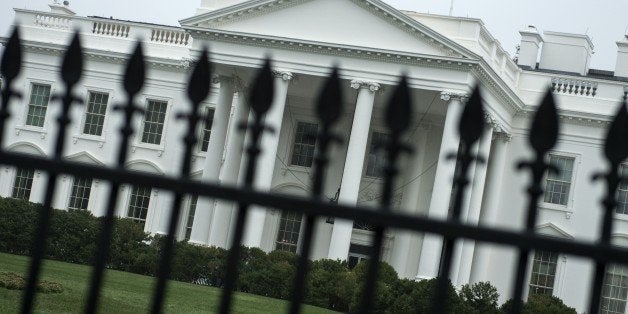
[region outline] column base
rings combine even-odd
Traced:
[[[209,245],[205,243],[194,241],[188,240],[188,243],[196,246],[207,247],[209,247]]]
[[[430,280],[435,278],[436,277],[427,276],[423,276],[417,275],[415,278],[415,280],[419,281],[424,280]]]

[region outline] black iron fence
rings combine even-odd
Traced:
[[[252,185],[260,152],[260,138],[264,132],[277,132],[264,124],[264,117],[272,103],[274,92],[271,63],[267,60],[251,84],[249,103],[255,118],[248,124],[242,121],[241,129],[250,131],[251,137],[247,145],[244,187],[234,187],[190,180],[192,152],[197,139],[195,130],[202,119],[200,104],[209,95],[211,67],[205,50],[196,62],[187,87],[187,94],[190,104],[187,111],[177,116],[186,123],[187,132],[184,138],[183,162],[178,176],[162,176],[127,171],[124,167],[128,153],[130,136],[134,133],[132,119],[144,111],[133,101],[144,84],[145,68],[142,46],[138,44],[127,64],[123,85],[127,102],[114,107],[125,119],[120,128],[121,139],[115,167],[102,167],[67,161],[63,157],[70,108],[82,102],[72,93],[83,72],[83,55],[79,35],[76,33],[65,55],[60,73],[65,93],[54,97],[63,106],[57,118],[54,153],[48,158],[0,150],[0,163],[11,166],[40,169],[48,173],[48,181],[33,246],[26,290],[23,297],[21,311],[26,314],[32,312],[50,218],[52,201],[58,176],[62,174],[106,180],[112,184],[85,309],[87,313],[96,312],[113,229],[115,206],[120,185],[125,184],[150,186],[175,193],[168,231],[160,260],[157,285],[154,290],[151,313],[162,312],[163,304],[183,197],[187,195],[197,195],[234,201],[239,204],[234,233],[227,265],[227,273],[219,309],[222,314],[230,312],[234,287],[237,277],[242,238],[250,205],[257,205],[305,214],[302,252],[294,280],[290,312],[299,313],[304,294],[304,287],[314,230],[313,225],[316,217],[335,217],[359,221],[372,227],[374,235],[370,261],[379,261],[384,232],[388,227],[442,235],[445,240],[433,312],[441,312],[447,297],[446,290],[454,249],[461,238],[518,248],[519,255],[514,291],[512,312],[521,312],[527,262],[532,250],[560,252],[592,259],[596,264],[590,300],[590,313],[597,313],[606,266],[610,263],[628,263],[628,250],[611,245],[610,240],[618,184],[626,179],[619,177],[619,167],[628,155],[628,114],[624,101],[620,105],[616,116],[609,129],[604,152],[609,165],[608,172],[596,175],[594,180],[605,180],[606,192],[602,205],[604,219],[598,243],[592,243],[544,237],[534,234],[538,211],[537,204],[543,194],[542,179],[546,171],[556,171],[547,161],[547,153],[556,144],[559,132],[558,113],[550,90],[539,106],[530,128],[529,145],[536,155],[532,160],[520,162],[518,168],[532,173],[532,181],[528,187],[527,221],[522,232],[462,224],[460,219],[462,204],[469,182],[468,170],[473,161],[484,162],[484,156],[473,156],[472,147],[481,137],[484,126],[484,111],[479,88],[475,89],[465,106],[459,123],[460,153],[448,157],[460,163],[454,179],[455,192],[453,209],[446,221],[391,212],[393,182],[398,173],[397,163],[400,155],[409,153],[413,150],[401,141],[411,122],[411,99],[406,79],[402,77],[387,106],[385,118],[390,136],[382,148],[387,154],[381,203],[377,210],[360,206],[346,206],[328,202],[322,193],[330,146],[343,141],[341,137],[331,132],[342,111],[342,95],[338,70],[331,73],[318,97],[316,111],[321,127],[316,135],[318,148],[314,161],[314,171],[311,197],[305,198],[275,195],[254,190]],[[11,87],[22,66],[22,49],[17,28],[6,44],[0,70],[4,80],[0,110],[0,148],[7,128],[6,122],[11,113],[12,100],[21,96]],[[360,312],[371,312],[379,263],[371,262],[360,304]]]

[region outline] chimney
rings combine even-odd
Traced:
[[[54,0],[53,4],[49,4],[52,13],[62,14],[65,15],[74,16],[76,13],[72,10],[69,7],[69,1],[63,1],[63,4],[60,4],[58,0]]]
[[[201,4],[199,8],[197,10],[197,15],[220,9],[234,5],[246,1],[244,0],[201,0]]]
[[[591,57],[593,53],[594,46],[590,38],[586,35],[565,33],[545,31],[543,35],[545,40],[543,45],[539,67],[541,69],[561,71],[569,72],[584,75],[588,73]]]
[[[628,35],[625,35],[622,39],[616,43],[618,47],[617,58],[614,75],[622,77],[628,77]]]
[[[540,47],[543,42],[543,39],[537,30],[535,26],[530,25],[525,29],[520,31],[521,37],[521,41],[519,49],[517,62],[520,66],[529,68],[534,69],[536,66],[539,51]]]

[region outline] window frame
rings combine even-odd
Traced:
[[[32,190],[35,179],[36,174],[38,170],[34,169],[22,168],[14,168],[13,183],[12,181],[10,196],[8,197],[15,199],[19,199],[27,201],[30,201],[31,195],[32,197]],[[32,176],[31,183],[29,189],[29,196],[27,199],[23,198],[19,198],[14,196],[15,186],[16,185],[18,172],[20,169],[27,170],[31,170],[33,174]]]
[[[163,152],[167,141],[168,125],[170,114],[173,104],[172,98],[165,97],[161,96],[156,96],[151,94],[147,94],[142,97],[143,103],[143,109],[146,110],[148,106],[148,101],[153,100],[153,101],[164,102],[166,103],[166,109],[164,117],[163,127],[161,136],[161,140],[159,144],[154,144],[142,142],[142,139],[146,120],[146,116],[145,114],[140,117],[139,116],[135,117],[139,120],[137,131],[134,136],[134,146],[148,149],[153,150],[157,150]]]
[[[365,153],[364,160],[362,175],[362,179],[372,180],[376,180],[380,181],[384,179],[385,175],[383,172],[381,176],[373,176],[368,174],[369,159],[369,155],[371,154],[373,148],[372,143],[375,133],[379,133],[387,136],[391,136],[384,129],[376,128],[371,127],[367,143],[367,149]]]
[[[49,123],[50,105],[53,96],[56,92],[55,85],[53,81],[42,80],[38,79],[30,79],[30,78],[26,80],[26,84],[28,84],[28,93],[24,100],[24,104],[23,108],[21,126],[23,129],[37,131],[47,131]],[[46,85],[50,86],[50,92],[48,102],[46,106],[46,112],[44,115],[44,120],[42,126],[38,126],[27,124],[28,119],[28,115],[31,104],[30,103],[30,99],[34,89],[34,85]]]
[[[628,184],[624,184],[626,185],[626,189],[621,188],[623,184],[621,182],[618,187],[617,196],[617,206],[614,213],[614,216],[620,217],[622,219],[628,219]],[[620,195],[621,193],[625,193],[626,204],[625,208],[626,207],[624,212],[619,212],[620,200]],[[620,178],[622,174],[622,170],[626,169],[625,170],[628,175],[628,163],[622,163],[619,168],[619,172]]]
[[[281,230],[281,222],[283,215],[288,212],[282,211],[278,211],[279,215],[279,217],[277,220],[275,235],[273,238],[273,248],[274,250],[278,250],[285,251],[278,248],[279,241],[278,240],[279,235]],[[305,215],[303,214],[302,213],[299,228],[297,241],[296,246],[295,244],[296,248],[295,254],[300,254],[302,245],[302,240],[303,236],[304,226]]]
[[[318,133],[320,126],[319,122],[314,120],[302,119],[295,119],[292,126],[292,130],[290,138],[288,153],[286,157],[286,163],[288,167],[293,167],[298,169],[307,170],[311,169],[314,165],[314,160],[318,150],[318,142],[316,138],[314,145],[314,150],[312,158],[312,163],[308,166],[301,165],[295,164],[292,161],[295,150],[297,130],[298,130],[299,123],[302,123],[316,125]]]
[[[190,220],[190,213],[192,210],[192,204],[194,204],[194,213],[198,209],[199,197],[198,195],[189,195],[185,197],[183,210],[180,217],[179,231],[179,235],[178,237],[180,241],[189,241],[191,237],[194,216],[192,216],[192,225],[189,224]],[[190,234],[188,237],[187,230],[190,229]]]
[[[539,208],[553,210],[561,211],[569,213],[573,213],[573,205],[575,197],[575,187],[577,182],[578,176],[578,170],[580,162],[580,154],[573,153],[560,151],[552,151],[547,154],[547,161],[549,162],[551,156],[559,157],[564,158],[571,158],[574,160],[573,164],[572,175],[566,205],[557,204],[548,202],[545,202],[545,196],[547,192],[547,185],[548,175],[547,170],[542,179],[543,194],[539,203]]]
[[[554,253],[546,251],[533,251],[530,257],[526,286],[527,295],[526,300],[532,295],[530,289],[532,285],[532,280],[535,258],[537,252],[556,254],[556,260],[554,273],[553,277],[554,277],[551,289],[551,295],[557,295],[559,288],[559,282],[562,278],[562,269],[561,265],[562,261],[564,255],[559,253]]]
[[[121,213],[123,218],[129,219],[135,222],[139,223],[143,225],[143,229],[146,230],[150,213],[149,212],[151,208],[151,204],[153,200],[153,196],[154,190],[151,186],[145,186],[127,185],[126,188],[128,191],[126,201],[124,204],[123,210]],[[129,216],[129,208],[131,205],[131,201],[133,197],[133,190],[135,187],[142,188],[149,188],[149,199],[148,203],[146,207],[146,216],[143,220],[143,222],[141,218],[136,218]]]
[[[204,156],[207,153],[208,149],[203,150],[203,141],[206,129],[206,121],[207,120],[203,119],[199,121],[199,125],[197,135],[198,140],[196,150],[197,153]],[[211,124],[212,126],[209,131],[210,132],[210,136],[208,140],[208,146],[211,139],[211,133],[213,126],[214,121],[216,112],[216,108],[214,104],[210,105],[208,104],[206,105],[202,105],[201,110],[202,114],[205,115],[209,113],[209,111],[213,111]]]
[[[622,302],[622,299],[614,297],[611,295],[607,297],[604,296],[605,288],[607,284],[607,277],[609,273],[609,269],[612,267],[622,267],[622,274],[619,276],[623,277],[624,271],[625,271],[626,276],[624,277],[628,278],[628,265],[624,265],[611,263],[607,265],[604,276],[602,291],[600,297],[600,306],[599,313],[613,313],[617,311],[610,312],[608,311],[603,311],[602,308],[604,304],[604,300],[605,298],[617,301]],[[628,294],[624,300],[623,298],[624,306],[624,313],[626,313],[628,308]],[[613,273],[613,275],[618,275],[617,273]],[[608,286],[613,286],[612,284]]]
[[[92,191],[95,183],[93,178],[87,177],[72,177],[72,181],[70,185],[70,192],[67,199],[67,203],[66,208],[69,210],[89,210],[91,202],[90,201],[92,197]],[[70,207],[72,202],[72,195],[74,191],[74,185],[78,179],[86,179],[90,180],[89,190],[89,194],[87,198],[87,205],[85,209]]]
[[[107,136],[107,129],[109,117],[110,111],[111,113],[112,104],[115,100],[115,96],[112,90],[89,86],[86,86],[84,97],[85,103],[80,122],[76,133],[78,137],[86,139],[93,139],[97,140],[104,141]],[[88,110],[90,95],[93,93],[108,94],[108,99],[105,110],[102,128],[102,131],[100,135],[95,135],[84,133],[86,122],[87,124],[87,110]]]

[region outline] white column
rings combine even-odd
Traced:
[[[415,152],[405,168],[408,169],[403,178],[403,183],[407,184],[403,191],[401,203],[401,208],[406,213],[411,214],[415,212],[418,204],[418,196],[421,186],[421,180],[420,175],[424,170],[423,165],[425,157],[426,146],[428,131],[428,127],[420,127],[418,135],[411,140],[415,143]],[[413,233],[405,230],[397,229],[391,253],[390,263],[397,272],[400,278],[408,277],[407,270],[408,259],[411,258],[408,253],[412,235]]]
[[[481,211],[479,225],[494,226],[497,218],[499,207],[499,201],[501,194],[502,180],[504,169],[506,162],[506,152],[507,144],[511,137],[504,133],[496,133],[491,148],[491,157],[489,161],[487,174],[488,176],[485,188],[488,192],[481,207]],[[470,278],[470,282],[474,283],[487,279],[489,257],[491,245],[484,245],[479,242],[475,250]]]
[[[357,201],[366,150],[370,124],[374,102],[375,94],[379,89],[379,84],[371,82],[367,82],[355,80],[351,82],[351,87],[358,90],[357,100],[345,162],[339,197],[339,203],[347,205],[355,205]],[[353,222],[349,220],[335,219],[332,232],[328,254],[329,259],[334,259],[347,260],[349,251],[351,237],[353,226]]]
[[[264,191],[269,191],[271,187],[273,176],[283,117],[288,91],[289,84],[294,75],[289,72],[285,72],[275,71],[275,94],[273,102],[265,118],[265,124],[273,129],[274,133],[266,132],[262,135],[260,146],[262,150],[258,160],[256,176],[254,186],[257,190]],[[243,244],[248,247],[256,247],[261,248],[266,209],[258,206],[252,206],[249,213],[245,226],[245,230],[243,238]]]
[[[447,160],[446,157],[452,154],[456,155],[458,150],[459,143],[458,124],[463,107],[461,102],[465,95],[448,92],[442,92],[441,99],[449,102],[448,104],[443,132],[439,154],[439,158],[434,181],[434,187],[432,193],[428,214],[429,218],[445,220],[448,214],[455,168],[455,161]],[[442,248],[442,236],[425,233],[421,250],[417,279],[428,279],[435,278],[438,274],[440,260]]]
[[[234,110],[233,117],[229,129],[229,136],[227,144],[227,150],[223,167],[221,171],[220,178],[221,184],[234,187],[237,183],[244,146],[245,131],[239,129],[240,123],[246,122],[249,114],[249,109],[246,103],[246,97],[243,91],[239,91],[237,104]],[[233,208],[233,202],[218,199],[216,202],[214,213],[211,223],[208,244],[212,246],[227,248],[227,240]]]
[[[487,163],[479,163],[475,162],[475,173],[473,178],[471,196],[468,208],[468,213],[466,219],[466,223],[472,225],[477,225],[479,220],[481,206],[484,195],[486,174],[487,172]],[[469,283],[470,276],[473,259],[473,253],[475,249],[475,241],[468,239],[463,239],[458,246],[461,250],[458,260],[458,270],[455,285],[460,286]],[[490,154],[493,130],[492,126],[488,126],[485,130],[483,135],[480,140],[478,154],[484,158],[488,162]]]
[[[209,142],[201,180],[204,182],[218,182],[227,132],[229,117],[231,110],[232,101],[234,96],[234,86],[232,78],[223,77],[219,77],[220,83],[220,88],[214,114]],[[192,229],[190,237],[190,242],[198,244],[206,244],[209,236],[209,230],[212,214],[214,207],[214,199],[199,197],[194,217]]]

